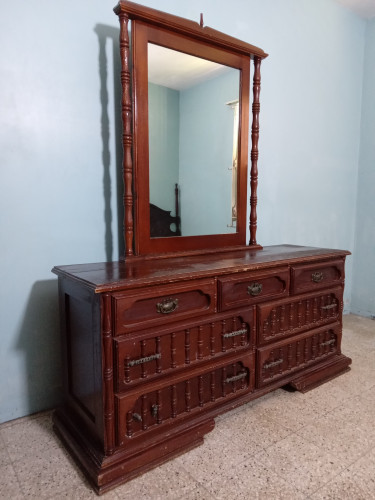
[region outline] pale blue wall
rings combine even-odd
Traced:
[[[230,169],[232,163],[233,147],[233,131],[234,115],[233,110],[225,103],[238,99],[239,91],[239,70],[233,70],[206,81],[180,92],[180,110],[181,114],[180,137],[180,176],[181,198],[181,228],[183,236],[229,233],[234,231],[226,226],[231,223],[232,172]]]
[[[361,142],[358,183],[356,235],[355,241],[354,264],[351,312],[375,318],[375,266],[374,262],[375,252],[375,19],[367,22],[364,68],[361,132]]]
[[[179,92],[160,85],[149,83],[148,89],[149,95],[149,140],[150,184],[150,202],[165,210],[171,211],[175,216],[175,184],[179,182],[179,125],[180,121],[179,102]]]
[[[113,47],[117,55],[118,22],[112,11],[113,0],[66,0],[57,4],[48,0],[29,0],[25,2],[3,2],[0,19],[0,196],[1,272],[0,322],[1,343],[0,366],[0,422],[53,406],[59,401],[60,373],[56,281],[49,271],[53,265],[117,259],[119,247],[115,180],[120,154],[114,135],[120,115],[114,113],[119,87],[113,76],[118,74],[118,57],[113,57]],[[354,249],[355,208],[356,196],[365,22],[330,0],[235,0],[229,5],[225,0],[144,0],[143,4],[199,21],[199,12],[204,12],[204,23],[261,47],[271,54],[262,67],[259,212],[259,242],[264,245],[285,242]],[[346,301],[350,298],[352,259],[349,259]]]

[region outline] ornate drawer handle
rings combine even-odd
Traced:
[[[331,340],[324,342],[323,342],[319,345],[324,346],[325,346],[334,344],[336,340],[335,339],[331,339]]]
[[[314,272],[311,274],[311,278],[313,282],[317,283],[323,280],[324,276],[322,272]]]
[[[257,282],[255,282],[250,284],[247,289],[247,293],[252,296],[256,296],[260,294],[262,291],[262,284]]]
[[[243,372],[239,374],[231,377],[229,377],[225,379],[225,383],[229,383],[234,382],[238,380],[244,379],[247,375],[247,372]]]
[[[283,359],[279,359],[279,360],[274,361],[264,365],[263,368],[266,369],[279,365],[283,363]]]
[[[145,363],[152,361],[156,359],[160,359],[162,354],[158,353],[146,357],[133,360],[129,361],[128,365],[131,367],[137,365]]]
[[[178,299],[176,299],[168,298],[156,304],[156,308],[158,313],[167,314],[174,312],[178,307]]]
[[[140,422],[142,422],[142,418],[140,414],[136,413],[133,413],[133,420]]]
[[[245,329],[240,329],[240,330],[229,332],[231,333],[227,333],[223,334],[223,338],[229,338],[245,334],[247,333],[247,330]]]
[[[337,307],[337,303],[335,301],[334,303],[324,306],[321,307],[322,310],[327,310],[332,309]]]
[[[155,405],[152,405],[151,410],[151,414],[153,418],[157,418],[159,410],[159,406],[157,404],[153,404]]]

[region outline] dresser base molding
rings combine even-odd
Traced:
[[[90,482],[97,494],[100,495],[172,459],[202,444],[204,440],[204,435],[212,431],[215,425],[214,419],[206,419],[187,427],[175,429],[166,435],[160,440],[154,443],[148,443],[131,454],[127,451],[118,452],[110,456],[100,455],[82,435],[80,428],[62,413],[57,410],[53,416],[54,429]]]
[[[304,372],[301,376],[292,380],[288,385],[290,387],[300,392],[305,393],[324,383],[329,381],[350,370],[350,365],[352,361],[350,358],[344,355],[340,355],[329,359],[325,362],[323,368],[321,364],[308,372]]]

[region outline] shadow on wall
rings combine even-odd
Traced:
[[[102,152],[103,174],[103,191],[105,206],[104,212],[105,226],[105,241],[106,261],[114,261],[112,222],[113,216],[111,207],[112,185],[116,188],[117,211],[118,251],[120,256],[124,255],[123,220],[124,216],[123,199],[122,152],[121,90],[121,81],[120,77],[121,67],[119,44],[119,36],[120,30],[111,26],[97,24],[94,30],[98,37],[99,45],[99,64],[100,86],[101,116]],[[109,100],[108,77],[107,42],[111,43],[112,51],[112,56],[113,78],[114,86],[113,90],[114,100],[114,117],[115,149],[116,179],[111,180],[111,173],[110,168],[111,164],[110,145],[110,125],[108,104]]]
[[[31,414],[44,409],[49,409],[58,405],[62,399],[61,353],[60,342],[57,280],[36,281],[32,288],[21,325],[16,346],[17,350],[22,351],[24,358],[25,373],[18,375],[24,378],[25,390],[28,399],[25,414]]]

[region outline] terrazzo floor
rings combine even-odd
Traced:
[[[349,315],[344,317],[343,352],[354,360],[351,371],[305,394],[285,392],[281,389],[218,418],[215,429],[207,435],[203,445],[102,496],[106,500],[131,499],[174,500],[253,499],[370,500],[375,498],[375,320]],[[0,498],[8,500],[29,499],[84,499],[97,498],[75,464],[52,431],[51,412],[47,412],[0,424]]]

